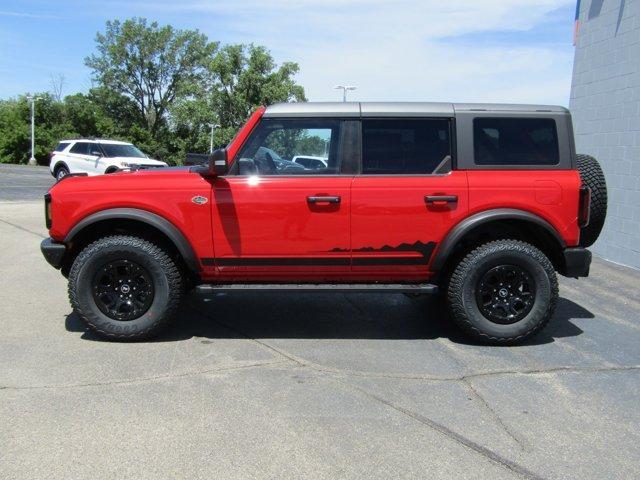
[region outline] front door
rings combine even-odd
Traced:
[[[361,174],[354,179],[351,198],[352,212],[351,228],[353,272],[372,280],[387,281],[427,280],[428,276],[428,265],[437,246],[449,229],[465,217],[468,209],[468,189],[466,171],[451,171],[452,152],[451,143],[451,120],[447,118],[421,119],[366,119],[362,120],[362,161]]]
[[[228,175],[214,180],[212,209],[215,262],[220,276],[240,280],[277,280],[281,277],[289,281],[293,278],[303,281],[336,280],[346,277],[350,271],[350,190],[352,176],[342,175],[343,146],[343,121],[330,119],[263,119],[240,150]],[[322,160],[311,168],[305,167],[293,159],[310,157]]]

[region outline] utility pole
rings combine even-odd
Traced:
[[[214,149],[213,150],[214,142],[214,131],[215,129],[220,127],[220,125],[211,123],[210,145],[210,154],[212,154]]]
[[[342,90],[343,94],[343,102],[346,102],[346,95],[347,91],[351,91],[356,90],[357,87],[348,85],[337,85],[333,88],[337,90]]]
[[[40,99],[40,98],[30,94],[29,93],[26,97],[29,102],[30,100],[31,116],[31,154],[30,158],[28,162],[29,165],[36,165],[37,163],[34,155],[35,141],[35,119],[34,121],[35,113],[35,102]]]

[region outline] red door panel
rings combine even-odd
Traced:
[[[222,276],[243,279],[254,279],[317,280],[346,276],[350,271],[350,191],[351,177],[329,176],[231,176],[215,180],[213,188],[212,217],[216,264]]]
[[[361,176],[354,179],[351,198],[352,210],[351,230],[352,234],[352,260],[354,273],[365,274],[380,281],[393,280],[427,279],[429,260],[437,245],[452,226],[467,216],[468,208],[467,174],[463,171],[454,171],[446,175],[420,176]],[[427,202],[426,196],[457,197],[443,199],[448,201],[437,201]]]

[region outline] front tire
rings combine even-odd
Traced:
[[[517,343],[537,333],[548,323],[556,307],[558,296],[558,284],[556,274],[550,261],[539,249],[525,242],[513,240],[498,240],[480,246],[468,253],[452,271],[447,290],[447,300],[450,317],[463,330],[473,338],[489,343],[510,344]]]
[[[71,304],[92,331],[108,339],[127,340],[140,340],[155,336],[165,327],[179,306],[184,290],[184,281],[177,264],[163,249],[151,242],[137,237],[120,235],[102,238],[85,247],[76,258],[69,273],[69,296]]]

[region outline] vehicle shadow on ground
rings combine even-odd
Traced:
[[[401,295],[395,295],[391,298],[369,294],[336,295],[312,294],[221,294],[205,300],[192,294],[188,297],[171,326],[152,342],[182,341],[195,337],[207,339],[252,338],[343,339],[376,339],[403,340],[447,338],[456,343],[471,345],[478,344],[470,340],[449,321],[442,300],[434,297],[407,298]],[[533,345],[551,343],[557,338],[575,337],[584,332],[571,320],[595,318],[590,311],[566,298],[560,298],[556,312],[549,325],[537,335],[522,344]],[[82,339],[97,341],[104,340],[88,330],[77,314],[71,312],[66,319],[66,329],[72,332],[83,332]]]

